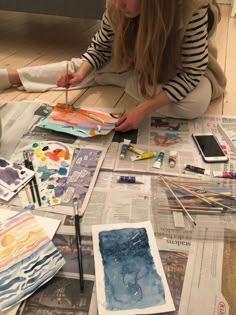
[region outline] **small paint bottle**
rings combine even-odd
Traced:
[[[165,153],[164,151],[160,151],[153,165],[153,169],[154,168],[160,169],[164,159]]]
[[[127,139],[124,139],[124,141],[121,147],[120,158],[121,159],[125,159],[128,149],[128,148],[130,144],[131,140]]]
[[[170,151],[168,159],[168,164],[170,168],[174,168],[176,164],[177,158],[177,151]]]
[[[130,183],[143,184],[144,182],[142,177],[138,177],[132,176],[123,175],[121,176],[117,176],[117,182],[120,183]]]
[[[132,161],[142,160],[146,159],[153,158],[156,156],[156,152],[143,152],[143,153],[139,155],[133,156],[131,158]]]
[[[187,164],[188,165],[184,164],[184,170],[187,171],[200,174],[207,175],[209,176],[211,174],[210,170],[209,170],[199,167]]]
[[[135,153],[139,155],[143,153],[144,153],[144,151],[140,149],[136,146],[132,144],[130,144],[128,148],[128,150]]]

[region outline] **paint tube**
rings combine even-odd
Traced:
[[[226,172],[228,171],[213,171],[213,176],[216,177],[227,178],[236,179],[236,172],[234,171]]]
[[[160,169],[164,159],[165,154],[164,151],[160,151],[152,167],[155,168]]]
[[[146,159],[153,158],[156,156],[156,152],[143,152],[143,153],[139,155],[133,156],[131,158],[132,161],[142,160]]]
[[[142,150],[138,148],[138,147],[131,144],[130,144],[128,148],[128,150],[137,154],[140,155],[146,151],[144,151]]]
[[[144,182],[142,177],[129,176],[125,175],[127,176],[117,176],[117,182],[122,183],[130,183],[143,184]]]
[[[170,151],[168,160],[168,164],[170,168],[174,168],[176,164],[177,156],[177,151]]]
[[[132,140],[126,139],[124,139],[124,141],[121,147],[120,158],[121,159],[125,159],[129,145],[131,141]]]
[[[189,171],[195,173],[206,175],[210,175],[210,170],[209,170],[202,168],[190,165],[188,165],[184,164],[184,170]]]

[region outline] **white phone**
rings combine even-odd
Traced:
[[[204,161],[209,163],[222,162],[227,162],[228,158],[222,149],[220,144],[215,136],[211,133],[194,133],[192,136],[202,157]]]

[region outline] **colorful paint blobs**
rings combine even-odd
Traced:
[[[28,211],[23,211],[0,224],[0,309],[2,311],[7,309],[25,299],[32,294],[41,286],[53,277],[65,263],[64,259],[50,240],[33,215]]]
[[[29,149],[30,156],[34,167],[39,192],[41,199],[42,207],[52,206],[60,204],[70,167],[73,153],[72,149],[62,143],[58,142],[40,142],[35,145]],[[26,198],[21,198],[24,208],[32,209],[31,203],[25,204],[27,202]]]
[[[174,306],[167,283],[150,222],[146,222],[135,224],[123,224],[107,226],[93,226],[93,235],[95,262],[97,295],[99,313],[104,315],[111,314],[136,314],[157,313],[174,310]]]
[[[99,135],[106,135],[115,128],[115,125],[118,119],[111,114],[103,112],[90,109],[78,108],[74,109],[71,105],[68,110],[65,110],[65,105],[58,103],[52,110],[49,115],[40,121],[37,126],[40,127],[57,131],[71,134],[75,136],[84,138],[89,137],[93,137]]]
[[[34,172],[30,170],[23,166],[19,163],[13,163],[3,158],[0,158],[0,198],[7,201],[17,193],[34,175]]]

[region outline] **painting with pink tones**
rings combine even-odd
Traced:
[[[40,287],[51,279],[60,269],[65,263],[64,259],[30,211],[22,211],[1,223],[0,224],[0,311],[3,311],[24,300],[35,292]]]
[[[106,135],[110,133],[115,127],[115,125],[119,118],[120,114],[113,114],[91,109],[81,108],[76,108],[69,105],[67,109],[65,109],[65,104],[58,103],[46,117],[39,121],[38,125],[36,126],[40,127],[66,133],[71,134],[75,136],[85,138],[92,137],[100,135]]]

